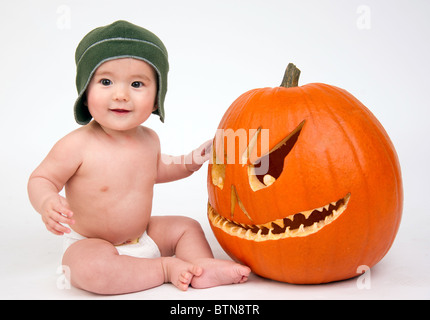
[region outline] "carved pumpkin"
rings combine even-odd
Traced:
[[[402,181],[398,159],[393,145],[383,127],[369,110],[348,92],[336,87],[319,83],[297,87],[300,70],[289,64],[281,87],[256,89],[242,94],[228,109],[221,121],[214,141],[213,158],[208,170],[208,217],[212,230],[223,249],[233,258],[249,266],[256,274],[279,281],[302,284],[324,283],[358,276],[357,270],[362,264],[372,268],[386,254],[393,242],[400,224],[403,201]]]

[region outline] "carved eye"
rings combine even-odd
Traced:
[[[216,150],[217,150],[216,144],[216,140],[215,138],[213,142],[212,153],[212,167],[211,171],[212,183],[216,186],[222,190],[224,186],[225,177],[226,165],[226,155],[224,152],[222,161],[218,158]]]
[[[285,158],[290,152],[296,143],[303,127],[306,121],[302,121],[288,136],[281,141],[270,151],[255,161],[248,165],[248,174],[250,187],[254,192],[271,186],[279,177],[283,171],[284,163]],[[243,157],[249,157],[255,147],[258,137],[261,133],[261,129],[258,129],[257,131],[250,141],[248,148],[245,152]]]

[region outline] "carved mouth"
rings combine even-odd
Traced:
[[[218,214],[208,202],[208,217],[213,226],[219,228],[229,234],[243,239],[260,242],[261,241],[285,239],[292,237],[303,237],[317,232],[334,221],[346,210],[350,197],[350,192],[345,197],[321,207],[291,215],[284,218],[262,224],[254,225],[250,225],[234,222]]]

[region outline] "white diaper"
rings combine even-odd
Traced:
[[[143,235],[138,239],[137,243],[127,244],[120,245],[115,247],[120,255],[125,255],[134,257],[139,258],[155,258],[162,257],[158,247],[154,241],[149,237],[145,231]],[[69,234],[64,233],[63,240],[63,253],[74,243],[80,240],[87,239],[87,238],[83,236],[72,230]]]

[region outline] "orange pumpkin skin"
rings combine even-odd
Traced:
[[[215,236],[222,247],[232,258],[248,266],[258,275],[275,280],[299,284],[316,284],[346,279],[359,275],[358,267],[364,265],[370,268],[380,261],[391,247],[400,224],[403,202],[403,193],[400,166],[395,149],[383,127],[366,107],[345,90],[329,85],[316,83],[292,88],[277,87],[251,90],[238,98],[226,112],[219,125],[220,129],[269,129],[269,151],[277,145],[304,121],[296,142],[284,160],[282,172],[273,184],[255,191],[250,188],[249,171],[250,159],[245,165],[239,161],[252,137],[248,135],[247,146],[235,145],[236,150],[235,163],[227,164],[221,168],[223,172],[221,178],[215,175],[215,163],[210,163],[208,171],[209,221]],[[213,215],[220,215],[216,219],[235,232],[242,226],[260,226],[304,211],[322,207],[348,196],[346,208],[336,219],[324,225],[317,231],[272,240],[266,235],[259,236],[259,241],[247,239],[242,229],[242,238],[227,232],[213,221]],[[222,179],[222,187],[215,182]]]

